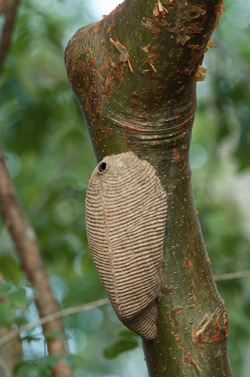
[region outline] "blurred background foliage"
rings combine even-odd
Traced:
[[[98,20],[103,14],[107,14],[118,2],[75,0],[22,0],[20,6],[11,48],[0,81],[0,140],[13,181],[21,201],[36,231],[44,260],[48,269],[53,290],[61,309],[97,300],[106,296],[88,250],[85,229],[84,200],[89,177],[96,163],[90,140],[79,108],[67,80],[63,57],[66,44],[77,28]],[[250,270],[249,242],[250,238],[250,135],[249,131],[250,115],[249,97],[250,79],[249,63],[250,59],[250,4],[248,0],[241,0],[233,3],[226,2],[227,11],[223,16],[218,31],[214,33],[213,39],[217,47],[206,54],[204,64],[208,71],[206,80],[198,85],[198,108],[194,126],[191,154],[195,200],[207,248],[215,274],[238,271]],[[147,374],[139,339],[123,327],[109,305],[69,316],[64,318],[70,361],[74,368],[74,377],[104,376],[109,377],[145,377]],[[19,326],[39,318],[33,301],[33,291],[21,271],[13,244],[0,219],[0,327],[7,328],[14,325]],[[218,282],[218,288],[228,307],[230,322],[229,350],[234,376],[248,377],[250,366],[250,279]],[[23,359],[13,370],[13,376],[24,377],[49,377],[54,360],[46,356],[41,326],[30,331],[22,333]],[[0,17],[0,28],[4,22]]]

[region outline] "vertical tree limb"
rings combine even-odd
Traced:
[[[231,377],[231,370],[227,353],[228,321],[226,309],[214,282],[194,203],[189,160],[189,151],[193,122],[196,106],[196,81],[204,80],[205,70],[202,66],[202,60],[214,28],[218,24],[223,8],[222,0],[126,0],[100,22],[79,29],[69,42],[65,54],[65,59],[69,80],[78,100],[87,123],[97,158],[100,161],[104,156],[132,150],[140,157],[148,160],[156,169],[166,189],[168,206],[164,263],[164,283],[162,287],[162,295],[158,308],[158,337],[153,341],[143,341],[144,349],[150,377],[179,377],[184,376]]]
[[[5,16],[5,20],[0,41],[0,72],[1,74],[6,57],[8,53],[11,42],[11,39],[15,23],[16,15],[19,2],[19,0],[0,0],[0,14],[4,14]]]

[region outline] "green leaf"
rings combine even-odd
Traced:
[[[12,319],[11,310],[10,306],[2,302],[0,302],[0,324],[4,325],[8,325],[10,324]]]
[[[61,359],[63,357],[60,355],[56,355],[54,354],[42,359],[39,364],[40,364],[40,370],[42,370],[45,374],[46,372],[48,373],[54,366],[57,362],[57,361]]]
[[[52,369],[56,363],[61,357],[60,355],[52,355],[48,357],[46,357],[36,362],[31,363],[27,362],[22,362],[16,365],[14,369],[14,376],[19,377],[52,377]]]
[[[16,260],[12,257],[8,255],[3,255],[1,256],[0,257],[0,272],[3,276],[5,280],[9,281],[16,285],[18,285],[23,275],[21,270]]]
[[[132,350],[138,347],[139,343],[138,339],[139,339],[138,335],[137,335],[133,332],[127,329],[123,329],[125,330],[120,331],[117,337],[117,341],[109,347],[105,348],[103,353],[105,358],[109,359],[113,359],[117,357],[120,354],[124,352]]]
[[[40,372],[39,364],[33,363],[29,363],[24,362],[17,364],[14,369],[14,375],[17,377],[41,377]]]
[[[120,354],[134,349],[138,347],[138,341],[136,340],[131,340],[120,340],[105,349],[103,353],[105,358],[109,359],[113,359],[117,357]]]
[[[1,283],[0,284],[0,297],[2,296],[9,291],[12,287],[13,286],[9,283],[7,282],[3,282]]]
[[[40,343],[41,339],[41,336],[38,335],[34,336],[29,335],[22,337],[21,341],[22,340],[23,342],[24,340],[28,342],[37,341],[37,342],[39,341]]]
[[[25,306],[26,302],[26,292],[24,288],[21,288],[13,292],[11,292],[8,296],[8,297],[10,300],[12,305],[17,308],[22,308]]]
[[[52,331],[44,333],[44,336],[46,340],[49,340],[54,339],[59,337],[65,339],[67,339],[68,338],[66,334],[62,332],[54,330],[55,331]]]
[[[74,354],[68,354],[67,357],[64,357],[64,360],[70,365],[74,368],[79,367],[77,366],[81,367],[85,362],[86,364],[86,360],[81,356]]]
[[[120,331],[118,337],[120,338],[118,339],[123,339],[123,340],[127,339],[127,340],[129,339],[130,341],[131,338],[139,340],[139,336],[135,333],[128,329],[125,329]]]

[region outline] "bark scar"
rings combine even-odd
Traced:
[[[111,43],[115,45],[120,54],[119,60],[123,63],[127,62],[130,70],[133,74],[133,69],[131,64],[129,54],[125,46],[120,43],[117,38],[109,38]]]
[[[170,321],[171,321],[171,326],[174,328],[178,328],[179,326],[179,319],[177,318],[177,314],[178,315],[182,312],[183,308],[180,306],[177,307],[172,310],[168,312]]]
[[[207,312],[202,324],[195,329],[193,327],[192,335],[192,339],[193,343],[204,349],[204,343],[212,343],[221,342],[226,339],[229,335],[228,316],[227,312],[225,308],[220,306],[210,317]]]

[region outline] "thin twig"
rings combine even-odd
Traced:
[[[18,329],[12,331],[4,336],[0,339],[0,347],[4,345],[10,341],[21,333],[32,329],[38,326],[40,326],[59,318],[84,311],[94,308],[106,305],[110,303],[109,299],[105,298],[106,299],[101,299],[97,301],[86,304],[81,305],[74,307],[68,308],[64,310],[56,312],[24,326]]]
[[[219,281],[232,280],[236,279],[249,278],[250,276],[250,271],[243,271],[243,272],[225,273],[226,274],[215,275],[215,281]]]
[[[68,308],[61,311],[56,312],[24,326],[18,329],[12,331],[4,336],[0,340],[0,347],[1,347],[13,339],[21,333],[32,329],[38,326],[40,326],[59,318],[85,311],[98,307],[104,306],[109,304],[110,302],[108,298],[104,298],[106,299],[101,299],[90,303],[81,305],[74,307]],[[250,271],[243,271],[245,272],[228,273],[219,275],[215,275],[215,281],[235,280],[233,279],[250,278]]]
[[[3,12],[5,12],[5,20],[0,41],[0,73],[1,73],[8,51],[10,47],[12,34],[13,32],[16,16],[18,4],[19,4],[19,0],[10,0],[6,2],[5,3],[3,7]]]
[[[21,333],[42,325],[52,321],[55,319],[61,318],[66,316],[84,311],[89,310],[96,307],[100,307],[106,305],[110,303],[109,299],[105,298],[106,299],[101,299],[90,303],[81,305],[74,307],[68,308],[61,311],[56,312],[24,326],[18,329],[12,331],[4,336],[0,340],[0,347],[1,347],[10,341]],[[245,272],[228,273],[219,275],[215,275],[215,280],[218,281],[232,280],[236,279],[249,278],[250,276],[250,271],[243,271]]]

